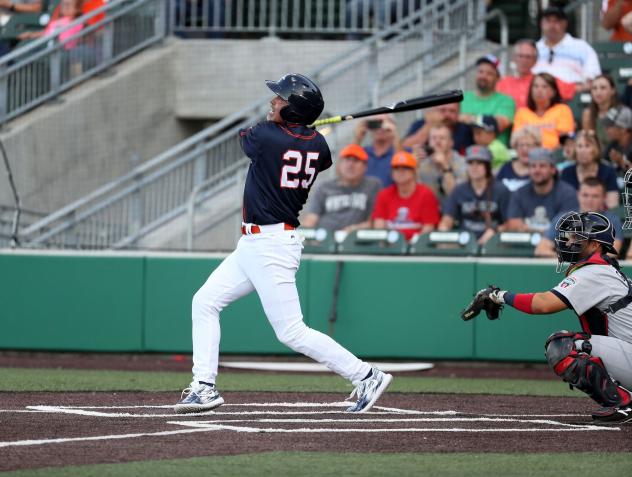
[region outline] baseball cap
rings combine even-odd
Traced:
[[[362,161],[368,161],[368,155],[364,148],[357,144],[349,144],[342,149],[339,153],[339,157],[350,157],[355,158]]]
[[[620,106],[613,107],[608,110],[605,116],[602,120],[604,127],[614,127],[612,126],[620,127],[626,129],[632,129],[632,110],[624,105],[618,105]]]
[[[417,160],[412,154],[405,151],[399,151],[394,154],[391,161],[391,168],[398,167],[406,167],[416,169],[417,165]]]
[[[475,120],[472,124],[473,127],[477,127],[483,129],[483,130],[498,133],[498,125],[497,121],[494,116],[488,115],[477,115]]]
[[[476,62],[476,66],[481,65],[479,64],[485,63],[489,64],[495,68],[498,73],[498,68],[500,63],[499,59],[495,56],[491,54],[488,54],[478,58]]]
[[[556,164],[555,158],[551,150],[543,148],[534,148],[529,151],[528,156],[529,163],[542,161],[547,162],[552,165]]]
[[[471,161],[475,160],[478,161],[491,163],[492,159],[492,155],[488,147],[485,146],[475,145],[467,147],[465,155],[466,161]]]
[[[550,16],[555,16],[562,20],[568,20],[568,16],[562,7],[555,5],[551,5],[544,9],[541,14],[539,18],[544,18]]]

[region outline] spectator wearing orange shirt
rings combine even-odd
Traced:
[[[601,25],[607,30],[612,30],[611,41],[626,42],[632,42],[632,32],[627,30],[621,20],[627,15],[632,15],[632,0],[603,0],[602,5],[602,12]]]
[[[517,76],[505,76],[496,84],[496,90],[510,96],[514,99],[517,108],[526,107],[529,90],[530,85],[534,75],[531,71],[537,61],[538,53],[535,41],[530,39],[523,39],[515,42],[513,53],[513,61],[515,65]],[[574,83],[568,83],[556,78],[557,85],[563,100],[568,101],[575,95],[576,87]]]
[[[575,128],[573,115],[569,106],[561,102],[561,96],[555,78],[546,72],[534,75],[530,88],[526,107],[519,108],[514,118],[513,132],[517,131],[526,125],[532,125],[540,128],[542,139],[542,147],[549,149],[554,149],[559,146],[559,139],[560,135],[574,132]]]
[[[379,229],[387,228],[400,231],[408,241],[416,234],[429,232],[435,229],[440,220],[439,202],[431,190],[427,187],[417,182],[417,161],[413,155],[404,151],[396,152],[391,160],[392,174],[394,184],[384,189],[378,194],[372,216],[374,228]]]

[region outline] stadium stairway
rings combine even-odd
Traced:
[[[365,107],[377,101],[381,104],[408,97],[415,96],[435,90],[459,87],[468,87],[467,77],[459,77],[461,66],[458,57],[458,39],[453,35],[448,42],[449,32],[429,30],[437,35],[434,51],[437,60],[434,64],[428,63],[423,55],[418,55],[423,34],[388,38],[384,37],[374,42],[377,51],[376,62],[365,61],[360,65],[356,55],[347,55],[336,69],[331,69],[317,78],[332,109],[325,112],[331,114]],[[135,204],[123,206],[126,210],[117,212],[120,216],[120,223],[113,223],[109,217],[101,216],[91,221],[85,220],[83,230],[78,230],[83,226],[75,227],[71,233],[75,237],[50,240],[46,237],[38,241],[36,236],[26,236],[27,240],[35,237],[31,244],[37,246],[66,246],[84,248],[184,248],[187,223],[184,213],[185,200],[178,207],[178,211],[171,210],[162,215],[169,216],[158,226],[149,228],[141,233],[137,233],[144,225],[130,225],[127,220],[129,210],[138,207],[150,207],[154,202],[158,208],[165,199],[155,194],[152,199],[144,196]],[[153,58],[152,64],[160,65],[161,69],[154,70],[150,73],[151,79],[146,77],[145,89],[150,89],[157,83],[173,87],[180,81],[190,84],[191,79],[196,77],[195,70],[185,55],[178,54],[178,50],[184,42],[169,40],[162,48],[152,48],[133,61],[141,62]],[[176,123],[175,130],[182,127],[177,118],[181,116],[201,118],[199,112],[189,112],[190,100],[185,101],[186,95],[172,97],[171,94],[179,88],[168,90],[156,88],[156,96],[164,95],[164,98],[156,98],[157,103],[164,103],[164,99],[168,98],[169,104],[168,108],[173,108],[171,118]],[[238,214],[234,214],[225,220],[226,233],[218,233],[218,225],[214,223],[214,234],[223,237],[210,240],[201,239],[208,245],[202,248],[230,248],[234,242],[235,218]],[[474,61],[480,54],[495,52],[498,48],[482,41],[470,32],[470,45],[468,45],[466,61],[469,68],[473,66]],[[353,124],[333,128],[328,138],[334,149],[342,142],[347,142]],[[163,137],[161,132],[148,130],[132,134],[147,147],[152,147]],[[370,84],[358,84],[357,78],[367,74],[370,68],[378,68],[380,75],[379,89],[371,89]],[[226,195],[228,204],[239,204],[241,200],[235,200],[237,194],[230,187],[240,188],[236,183],[228,187],[225,183],[220,194],[214,198],[214,203],[224,203],[219,198]],[[282,40],[272,40],[277,42],[271,50],[278,50],[279,45],[283,45],[300,57],[306,57],[304,49],[298,49]],[[89,211],[76,209],[66,214],[61,212],[57,218],[73,222],[72,215],[88,217]],[[86,239],[90,234],[94,235],[88,228],[98,228],[104,225],[109,228],[102,236],[102,240]],[[289,67],[286,65],[303,64],[309,70],[309,66],[302,59],[285,58],[283,64],[279,66],[281,73]],[[150,184],[146,174],[136,185],[126,186],[126,190],[146,190]],[[230,90],[231,84],[222,81],[219,88],[209,88],[225,97],[231,97]],[[85,85],[85,89],[94,88],[93,82],[111,82],[113,86],[119,83],[118,73],[114,77],[91,81]],[[200,40],[202,47],[221,44],[226,51],[229,40]],[[125,121],[111,110],[109,116],[102,118],[106,123],[98,122],[96,126],[107,127],[107,121]],[[114,161],[121,158],[129,160],[131,151],[117,151],[111,155]],[[416,116],[413,114],[401,117],[400,127],[403,131]],[[207,217],[217,217],[217,207],[210,205],[205,201],[202,209],[208,209]],[[239,162],[241,156],[231,151],[225,162],[229,164]],[[49,231],[61,224],[50,221],[43,225]],[[129,94],[130,109],[134,110],[134,101],[138,100],[135,95]],[[259,54],[266,49],[266,39],[257,45]],[[207,142],[213,142],[217,138],[207,138],[200,142],[200,147],[206,147]],[[119,84],[118,94],[125,94],[126,89]],[[97,170],[105,174],[94,174],[99,180],[109,172]],[[63,109],[65,105],[53,105],[50,109]],[[78,180],[84,179],[92,174],[85,172]],[[210,99],[216,110],[220,109],[214,99]],[[138,128],[140,123],[138,119],[130,126]],[[333,42],[326,42],[326,48],[332,49]],[[212,58],[214,54],[209,54],[209,49],[205,49],[206,56]],[[215,73],[219,70],[217,66],[208,68]],[[104,107],[114,108],[112,103],[105,103]],[[162,188],[160,184],[155,183],[154,190]],[[266,91],[259,85],[252,89]],[[192,185],[185,181],[190,193]],[[38,226],[26,230],[39,231]],[[141,161],[145,159],[144,155],[137,154]],[[227,61],[220,61],[217,65],[225,65]],[[118,233],[117,228],[125,231],[122,235]],[[240,77],[238,70],[232,78]],[[350,49],[348,42],[344,42],[345,48]],[[207,82],[202,79],[202,84],[218,84]],[[58,236],[65,234],[62,227]],[[202,94],[200,102],[207,101]],[[261,77],[261,71],[253,78]],[[186,45],[189,52],[193,46]],[[164,77],[165,72],[173,76]],[[119,194],[120,190],[113,193],[113,196]],[[219,207],[224,212],[227,207]],[[231,128],[228,122],[224,127]],[[248,91],[250,87],[240,89]],[[167,167],[176,167],[167,163]],[[270,77],[279,76],[271,73]],[[451,50],[445,46],[450,44]],[[154,81],[158,77],[162,81]],[[101,131],[102,136],[108,135]]]

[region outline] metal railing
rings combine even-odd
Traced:
[[[226,176],[226,169],[243,158],[237,131],[263,117],[270,98],[266,96],[255,103],[233,114],[121,177],[21,231],[22,242],[37,246],[105,248],[131,247],[139,239],[184,213],[191,191],[209,178],[221,182]],[[418,52],[420,35],[446,30],[445,25],[457,18],[463,18],[463,28],[469,18],[474,25],[478,17],[471,10],[471,0],[453,0],[443,4],[443,8],[436,7],[432,16],[420,12],[364,41],[336,59],[318,67],[312,75],[322,87],[330,104],[335,104],[338,111],[352,108],[367,101],[372,84],[379,83],[381,73],[378,59],[390,60],[389,44],[393,50],[409,39]],[[424,50],[428,56],[437,48],[431,42]],[[368,79],[364,85],[357,80],[364,77]],[[458,51],[458,40],[454,52]],[[473,42],[481,39],[472,37]]]
[[[114,64],[163,39],[166,34],[166,0],[116,0],[79,18],[51,35],[40,38],[27,44],[0,58],[0,125],[59,95],[81,82],[109,68]],[[80,31],[62,41],[60,37],[70,30],[74,29],[79,25],[83,25]]]
[[[333,34],[346,34],[350,35],[371,34],[396,24],[408,17],[414,12],[424,8],[431,8],[436,1],[430,0],[235,0],[187,0],[178,2],[172,1],[170,7],[171,31],[177,34],[204,33],[256,33],[274,36],[278,34],[315,34],[321,37]]]
[[[465,76],[475,68],[474,57],[468,62],[468,44],[476,42],[476,33],[480,26],[493,21],[499,21],[501,44],[492,53],[499,57],[506,66],[509,50],[509,29],[507,17],[501,10],[495,9],[478,19],[473,18],[467,26],[459,31],[443,32],[440,37],[443,45],[454,43],[458,44],[458,69],[454,74],[443,77],[443,81],[428,89],[423,89],[424,94],[434,94],[456,81],[462,90],[464,87]],[[196,225],[196,209],[229,187],[239,185],[248,165],[248,160],[237,161],[233,168],[221,172],[202,183],[193,190],[189,198],[187,206],[186,235],[186,250],[191,251],[196,249],[195,239],[215,226],[219,226],[227,220],[231,220],[241,209],[240,203],[228,209],[199,231]],[[384,72],[376,83],[377,96],[388,95],[406,83],[413,82],[420,84],[419,77],[424,75],[424,56],[436,46],[431,44],[400,64]],[[356,104],[357,109],[371,106],[374,101],[369,96],[364,102]],[[356,68],[356,63],[351,63],[344,69],[352,71]],[[405,116],[412,121],[415,112],[398,115]],[[344,71],[336,71],[337,76],[344,75]],[[369,54],[375,61],[375,51]],[[377,49],[388,49],[386,44]],[[411,37],[415,32],[409,32],[406,36]],[[323,78],[325,85],[329,78]]]

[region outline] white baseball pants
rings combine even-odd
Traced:
[[[627,390],[632,391],[632,344],[617,338],[599,335],[592,335],[589,341],[592,346],[591,355],[601,358],[608,373],[612,378],[620,383]],[[576,349],[581,351],[583,340],[576,341]]]
[[[301,238],[296,231],[283,229],[283,223],[260,227],[261,233],[241,236],[235,251],[224,260],[195,294],[192,304],[193,380],[215,383],[218,370],[220,331],[219,314],[228,304],[256,290],[263,306],[264,311],[278,339],[288,347],[311,358],[352,382],[357,382],[368,374],[372,366],[360,360],[328,336],[306,326],[303,320],[295,279],[295,275],[299,267],[302,248]]]

